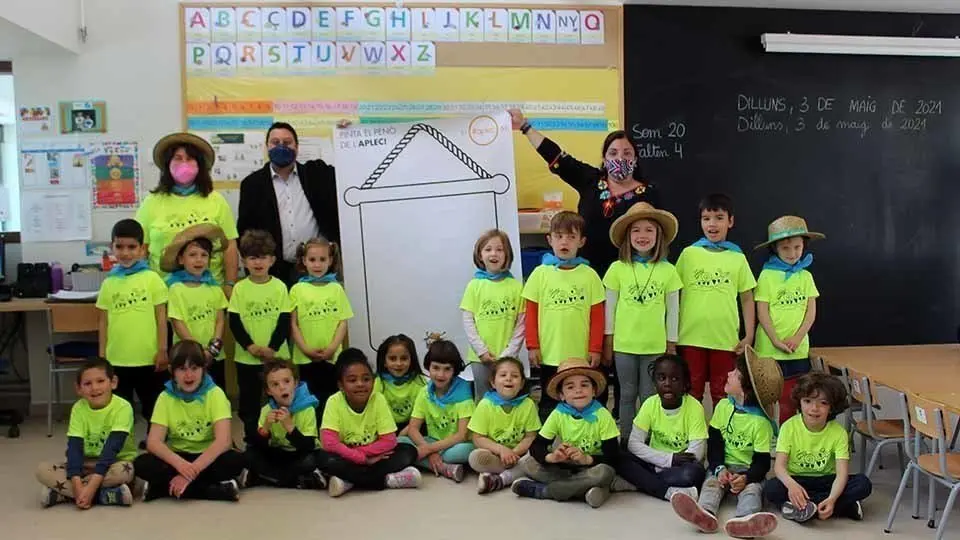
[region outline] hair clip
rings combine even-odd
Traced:
[[[429,331],[425,333],[424,341],[428,348],[434,343],[438,341],[446,339],[446,332],[429,332]]]

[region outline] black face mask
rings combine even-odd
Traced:
[[[268,156],[271,163],[280,168],[285,167],[293,163],[296,157],[296,153],[294,149],[284,145],[279,145],[272,148],[268,151]]]

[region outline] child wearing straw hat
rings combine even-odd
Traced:
[[[785,381],[780,401],[780,423],[784,422],[796,413],[790,396],[798,378],[810,370],[808,334],[816,318],[816,299],[819,294],[812,275],[807,268],[813,263],[813,255],[805,252],[809,240],[824,239],[824,234],[809,231],[805,219],[795,216],[783,216],[771,222],[768,228],[768,240],[754,249],[768,247],[771,253],[759,277],[756,290],[757,314],[761,329],[756,335],[755,347],[759,355],[772,358],[779,362]]]
[[[596,400],[595,396],[603,391],[606,385],[605,376],[583,359],[569,359],[559,365],[556,373],[546,385],[546,392],[559,403],[547,419],[530,448],[530,453],[519,461],[518,468],[528,477],[515,480],[511,490],[520,497],[561,501],[584,499],[593,509],[601,506],[609,497],[609,487],[615,475],[612,465],[616,463],[618,452],[618,430],[611,413]]]
[[[633,419],[636,414],[638,396],[641,403],[657,392],[652,380],[648,377],[649,367],[665,351],[675,355],[679,317],[679,294],[682,284],[675,267],[666,260],[668,245],[676,237],[678,226],[677,217],[666,211],[657,209],[645,201],[634,205],[610,227],[610,241],[619,248],[619,259],[609,267],[603,279],[606,289],[604,354],[608,363],[613,356],[620,385],[619,401],[621,438],[625,441],[629,437]]]
[[[173,341],[192,340],[203,345],[209,373],[218,386],[225,389],[225,379],[223,347],[223,335],[225,323],[225,312],[228,302],[221,286],[212,274],[209,267],[216,246],[226,246],[226,239],[221,228],[211,224],[198,224],[181,231],[165,248],[160,261],[161,270],[168,273],[166,281],[169,288],[168,299],[168,315],[174,331]]]
[[[762,512],[762,483],[770,469],[771,463],[770,454],[771,440],[776,430],[774,407],[780,397],[783,381],[779,366],[772,358],[761,357],[749,345],[737,360],[736,368],[728,374],[725,391],[729,397],[716,405],[710,424],[707,448],[708,476],[702,487],[698,502],[687,493],[679,492],[672,496],[670,502],[678,516],[697,527],[701,532],[712,533],[718,529],[718,508],[727,492],[737,496],[736,517],[729,519],[724,526],[726,534],[736,538],[752,538],[765,536],[777,528],[777,520],[775,514]]]

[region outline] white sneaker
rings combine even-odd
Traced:
[[[331,476],[328,485],[328,493],[330,497],[339,497],[354,487],[352,486],[354,485],[335,476]]]
[[[385,483],[387,488],[394,489],[418,488],[421,484],[422,480],[421,472],[415,467],[409,466],[400,471],[393,473],[387,474]]]
[[[55,490],[42,485],[40,495],[41,508],[46,508],[68,501],[67,497],[63,496]]]

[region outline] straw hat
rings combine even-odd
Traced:
[[[221,227],[211,224],[198,224],[187,228],[178,233],[174,238],[166,247],[163,252],[160,263],[160,269],[165,272],[172,272],[178,269],[179,265],[177,259],[180,252],[184,247],[192,241],[198,238],[205,238],[213,242],[215,252],[219,246],[220,250],[226,245],[227,241]]]
[[[768,225],[768,240],[756,246],[754,249],[759,249],[786,238],[801,236],[811,240],[822,239],[826,236],[821,233],[809,231],[805,220],[800,217],[787,215],[779,217]]]
[[[556,373],[549,381],[546,388],[547,395],[556,400],[561,400],[559,393],[559,388],[565,378],[574,375],[583,375],[593,380],[597,387],[596,394],[602,393],[606,387],[606,377],[599,371],[590,367],[589,363],[585,360],[581,359],[568,359],[560,364]]]
[[[668,211],[658,209],[646,202],[638,202],[630,207],[625,214],[615,220],[610,229],[609,234],[610,239],[614,246],[619,247],[631,225],[636,221],[642,219],[649,219],[658,223],[663,231],[664,241],[667,245],[674,240],[677,234],[678,226],[678,219]]]
[[[196,147],[203,154],[207,170],[211,169],[215,159],[215,153],[211,146],[207,141],[196,135],[184,132],[178,132],[169,134],[160,139],[153,148],[153,158],[154,162],[159,168],[163,169],[165,165],[164,160],[165,153],[171,148],[188,145]]]
[[[745,358],[750,382],[761,408],[771,421],[777,422],[774,406],[779,402],[783,389],[784,383],[782,373],[777,361],[771,358],[760,357],[754,349],[748,345],[745,350]]]

